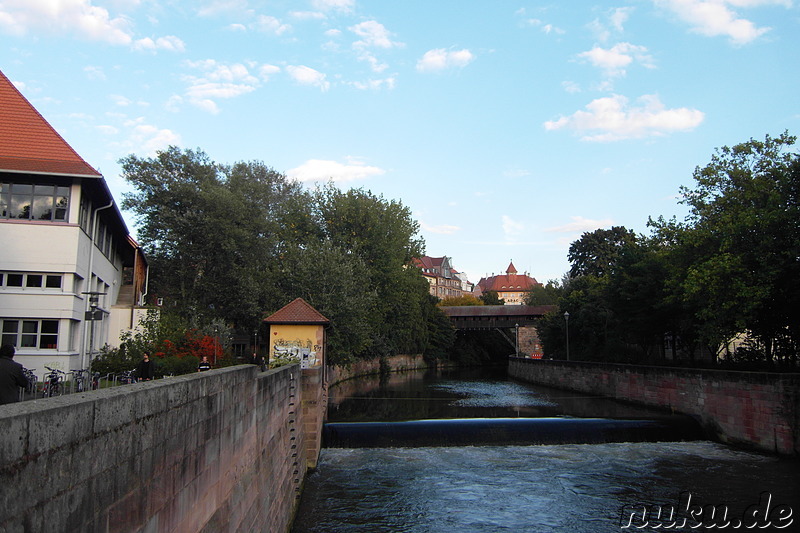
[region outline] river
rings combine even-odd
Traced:
[[[545,532],[692,531],[718,529],[735,531],[753,526],[760,531],[797,531],[800,519],[794,511],[800,508],[800,462],[739,450],[713,442],[698,440],[687,442],[612,442],[592,444],[457,446],[453,447],[323,448],[316,470],[307,477],[293,532]],[[638,418],[663,414],[606,399],[514,382],[497,373],[482,370],[465,373],[441,372],[413,372],[392,374],[387,378],[354,379],[330,389],[329,422],[467,418],[535,417],[581,417]]]

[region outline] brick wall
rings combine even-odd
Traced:
[[[511,359],[508,374],[516,379],[669,409],[696,417],[710,435],[722,441],[784,455],[800,455],[800,374],[741,372],[591,363]]]
[[[181,532],[255,531],[274,532],[287,531],[298,501],[306,467],[302,412],[298,409],[301,390],[300,369],[296,365],[261,373],[255,366],[246,365],[86,393],[0,406],[0,531]]]

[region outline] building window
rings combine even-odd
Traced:
[[[29,273],[0,272],[0,287],[26,288],[41,289],[61,289],[63,274],[57,274]]]
[[[1,183],[0,188],[0,218],[13,219],[60,221],[66,221],[68,210],[70,194],[70,187],[45,184],[15,183]]]
[[[57,349],[59,320],[40,320],[2,319],[2,344],[9,344],[17,348],[52,349]]]

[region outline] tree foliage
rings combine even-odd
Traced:
[[[150,295],[164,298],[167,310],[186,319],[187,329],[200,329],[214,322],[250,335],[260,326],[263,317],[300,296],[332,321],[328,336],[330,361],[346,363],[356,358],[425,352],[431,342],[442,343],[442,336],[428,293],[427,285],[417,269],[408,268],[412,258],[424,254],[424,243],[418,235],[419,227],[406,206],[361,189],[342,191],[330,184],[311,192],[259,161],[217,164],[200,150],[181,150],[173,146],[149,159],[132,155],[121,160],[123,176],[132,187],[121,205],[135,216],[139,239],[151,265]],[[429,328],[434,328],[439,336],[434,339]]]
[[[746,337],[739,359],[795,363],[800,342],[800,308],[795,304],[800,298],[800,155],[791,149],[796,139],[788,133],[718,149],[707,166],[697,168],[693,175],[695,187],[681,187],[681,201],[691,209],[685,221],[649,219],[650,235],[637,235],[622,227],[586,233],[569,247],[570,277],[559,298],[560,311],[542,320],[539,331],[547,353],[562,357],[565,338],[564,311],[570,311],[570,352],[583,358],[647,362],[662,359],[668,346],[673,355],[690,358],[723,356],[738,357],[729,352],[732,339]]]

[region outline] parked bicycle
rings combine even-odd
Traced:
[[[73,390],[76,392],[84,392],[87,386],[86,383],[88,380],[88,369],[73,369],[71,371],[74,377],[73,386]]]
[[[63,394],[63,388],[62,384],[65,379],[66,373],[63,371],[45,366],[45,368],[50,372],[45,377],[43,383],[43,397],[51,397],[57,395]]]
[[[24,391],[27,394],[34,395],[37,390],[37,385],[38,379],[33,370],[23,368],[23,372],[28,381],[28,385]]]
[[[127,370],[129,371],[124,371],[117,375],[117,381],[121,384],[132,384],[138,381],[135,370]]]

